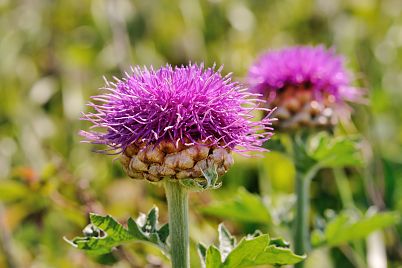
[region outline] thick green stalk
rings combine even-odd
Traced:
[[[168,204],[169,224],[169,234],[171,246],[171,255],[172,267],[179,268],[190,268],[189,245],[188,214],[188,191],[177,181],[166,179],[165,184],[166,195]]]
[[[306,254],[308,245],[309,234],[308,233],[309,212],[310,208],[309,201],[309,192],[310,180],[306,180],[303,175],[298,172],[296,176],[296,193],[297,197],[296,210],[294,242],[295,244],[295,253],[301,255]],[[302,262],[298,264],[295,266],[300,268],[304,266],[304,262]]]
[[[295,230],[294,238],[295,248],[295,253],[300,255],[307,254],[310,249],[309,219],[310,209],[310,200],[309,196],[310,190],[310,185],[312,180],[320,168],[320,164],[316,164],[309,169],[305,174],[301,170],[297,170],[296,177],[296,192],[297,198],[296,203]],[[304,261],[295,265],[295,267],[300,268],[304,267]]]

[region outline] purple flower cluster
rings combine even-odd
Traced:
[[[326,94],[332,95],[338,103],[346,100],[353,101],[357,101],[361,99],[362,91],[350,86],[351,78],[344,66],[344,61],[342,57],[335,54],[334,49],[327,50],[324,46],[296,46],[275,51],[271,51],[263,54],[249,70],[249,82],[253,91],[269,96],[269,99],[275,99],[277,91],[288,86],[297,86],[301,85],[312,90],[313,97],[319,99]]]
[[[254,110],[263,109],[258,107],[257,94],[249,93],[237,83],[231,80],[231,75],[221,76],[221,69],[206,68],[202,65],[190,64],[190,66],[172,67],[168,65],[157,70],[137,67],[132,69],[132,74],[126,74],[125,78],[106,83],[104,94],[92,97],[93,101],[88,104],[96,111],[84,114],[82,119],[89,121],[93,124],[90,131],[81,131],[81,135],[89,142],[108,145],[109,149],[118,153],[132,144],[156,145],[162,141],[171,141],[177,145],[180,143],[188,146],[198,144],[232,149],[238,152],[265,150],[260,147],[264,141],[268,140],[272,134],[272,120],[268,116],[260,121],[252,121]]]

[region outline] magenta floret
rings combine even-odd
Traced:
[[[249,82],[253,91],[275,98],[275,94],[269,94],[290,85],[304,85],[312,89],[314,98],[319,98],[327,93],[334,96],[337,102],[362,100],[362,91],[351,86],[351,76],[345,68],[343,57],[336,55],[334,49],[327,49],[323,46],[296,46],[278,50],[270,51],[262,55],[253,66],[249,69]]]
[[[232,149],[239,152],[256,151],[262,151],[261,144],[272,136],[272,120],[268,116],[260,121],[253,121],[253,110],[260,110],[258,103],[258,94],[249,93],[236,82],[232,81],[230,74],[222,77],[221,72],[222,68],[204,68],[203,64],[191,64],[187,66],[175,67],[168,65],[157,70],[137,67],[132,68],[132,74],[127,74],[122,80],[118,79],[114,82],[106,82],[105,91],[102,95],[94,96],[89,104],[95,111],[83,115],[82,119],[89,121],[93,124],[90,131],[80,131],[81,135],[85,137],[88,142],[107,145],[109,149],[119,152],[132,144],[140,144],[153,145],[165,140],[187,145],[202,144]]]

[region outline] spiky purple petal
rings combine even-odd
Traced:
[[[128,74],[121,80],[115,78],[115,82],[106,82],[105,93],[91,98],[95,101],[88,103],[95,111],[83,115],[82,119],[89,121],[93,124],[90,131],[81,131],[81,135],[89,142],[108,145],[110,149],[120,151],[132,144],[146,143],[146,145],[157,144],[163,140],[168,140],[189,145],[196,144],[206,144],[219,147],[233,149],[238,152],[249,151],[262,151],[261,144],[272,136],[271,119],[267,117],[259,122],[251,121],[253,110],[259,109],[254,99],[259,96],[248,92],[237,83],[231,80],[231,75],[221,76],[221,69],[206,68],[202,65],[190,64],[190,66],[172,67],[168,65],[157,70],[137,67],[132,68],[132,74]]]

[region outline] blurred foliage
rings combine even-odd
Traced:
[[[271,222],[271,216],[263,201],[259,197],[248,192],[240,187],[236,194],[234,199],[231,199],[225,202],[221,201],[214,204],[214,202],[206,207],[201,209],[203,211],[207,214],[214,215],[220,217],[237,221],[241,221],[261,223],[265,223],[267,224]]]
[[[307,150],[307,154],[316,162],[322,167],[332,168],[348,166],[360,166],[362,163],[362,158],[361,151],[358,145],[356,137],[343,136],[339,136],[335,138],[328,137],[330,136],[324,132],[322,132],[312,137],[309,141]]]
[[[319,246],[323,244],[327,244],[331,246],[346,244],[346,243],[354,240],[363,239],[369,235],[372,232],[378,229],[391,226],[399,222],[399,214],[394,212],[389,212],[377,213],[373,215],[366,215],[362,217],[357,216],[356,213],[352,213],[342,212],[341,214],[333,218],[327,225],[323,234],[316,230],[316,232],[312,234],[312,244],[315,246]]]
[[[312,185],[312,228],[320,228],[319,220],[329,208],[339,213],[344,205],[340,197],[350,191],[355,206],[362,212],[372,205],[381,210],[402,211],[402,92],[402,6],[400,0],[271,0],[218,0],[203,1],[169,0],[151,1],[107,0],[62,1],[42,0],[0,0],[0,255],[0,267],[101,267],[100,263],[126,267],[168,267],[167,259],[155,248],[133,243],[117,249],[110,258],[91,258],[62,241],[62,236],[73,237],[89,222],[89,212],[113,215],[120,220],[150,209],[154,203],[160,208],[161,222],[167,222],[166,205],[162,189],[146,183],[127,179],[113,157],[91,153],[92,146],[81,144],[78,130],[89,126],[78,120],[81,112],[86,110],[85,101],[103,85],[102,77],[121,76],[122,71],[135,64],[160,66],[166,63],[183,64],[193,61],[203,61],[208,65],[216,63],[242,81],[255,57],[267,49],[296,44],[323,44],[336,47],[338,52],[344,54],[349,68],[356,74],[356,85],[367,89],[370,103],[365,106],[355,106],[353,122],[345,122],[334,132],[338,135],[362,135],[363,168],[349,168],[341,170],[347,183],[336,183],[340,177],[328,170],[321,170]],[[242,185],[251,193],[260,195],[276,208],[293,203],[293,162],[279,151],[264,159],[236,157],[236,164],[225,177],[222,189],[191,195],[191,235],[194,241],[210,244],[216,239],[217,216],[202,216],[201,209],[207,204],[232,197]],[[351,267],[368,261],[374,244],[385,250],[390,268],[402,265],[401,224],[359,243],[313,252],[308,264],[312,267],[323,262],[338,267]],[[285,209],[281,213],[281,225],[242,222],[234,216],[228,216],[226,225],[236,235],[242,236],[258,228],[290,239],[292,213]],[[192,250],[193,267],[200,266],[194,244]],[[276,139],[288,145],[286,138],[277,135]]]

